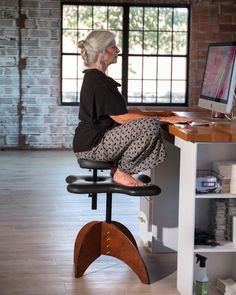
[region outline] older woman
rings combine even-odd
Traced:
[[[126,101],[117,88],[121,85],[106,75],[106,71],[109,65],[116,63],[119,51],[116,44],[115,36],[112,32],[100,30],[98,31],[93,31],[83,40],[79,42],[78,46],[81,50],[81,54],[85,64],[84,77],[80,97],[79,123],[76,129],[73,144],[74,151],[78,158],[90,159],[101,161],[114,161],[115,166],[112,172],[114,182],[128,186],[140,186],[144,184],[137,180],[131,175],[141,171],[149,169],[162,162],[166,159],[166,153],[160,133],[160,124],[158,119],[149,117],[141,113],[132,113],[127,110]]]

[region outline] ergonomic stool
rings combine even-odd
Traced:
[[[93,171],[92,175],[67,176],[66,180],[67,184],[67,189],[70,193],[79,194],[88,194],[92,199],[92,209],[97,209],[97,196],[101,193],[106,193],[106,217],[105,221],[92,221],[83,226],[76,237],[74,247],[74,269],[76,278],[81,277],[92,262],[101,255],[106,255],[116,257],[128,265],[138,276],[142,283],[149,284],[150,282],[149,275],[135,240],[129,229],[119,222],[112,220],[112,193],[118,193],[133,196],[152,196],[160,194],[161,190],[158,186],[152,184],[148,184],[144,186],[136,187],[132,187],[120,185],[113,182],[111,176],[98,176],[97,171],[110,169],[114,166],[114,162],[102,162],[84,159],[80,159],[78,162],[81,168],[89,169]],[[145,175],[139,175],[139,179],[145,183],[150,183],[150,178]]]

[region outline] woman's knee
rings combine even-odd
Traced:
[[[160,123],[158,119],[156,118],[149,117],[147,118],[142,119],[143,128],[144,132],[147,132],[153,134],[159,134],[160,128]]]

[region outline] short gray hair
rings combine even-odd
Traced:
[[[98,57],[98,54],[103,52],[115,39],[115,34],[107,30],[95,30],[91,32],[90,32],[86,38],[85,39],[78,42],[78,46],[81,50],[81,55],[84,61],[84,66],[88,66],[91,64],[96,62]]]

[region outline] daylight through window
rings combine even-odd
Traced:
[[[91,30],[98,29],[106,29],[110,30],[116,34],[116,40],[120,51],[118,61],[116,64],[110,66],[107,74],[123,85],[120,91],[127,99],[129,104],[146,105],[185,105],[187,93],[188,53],[189,11],[188,7],[124,6],[118,6],[62,4],[62,69],[61,98],[62,104],[79,104],[80,90],[82,82],[84,65],[77,46],[78,41],[84,38]]]

